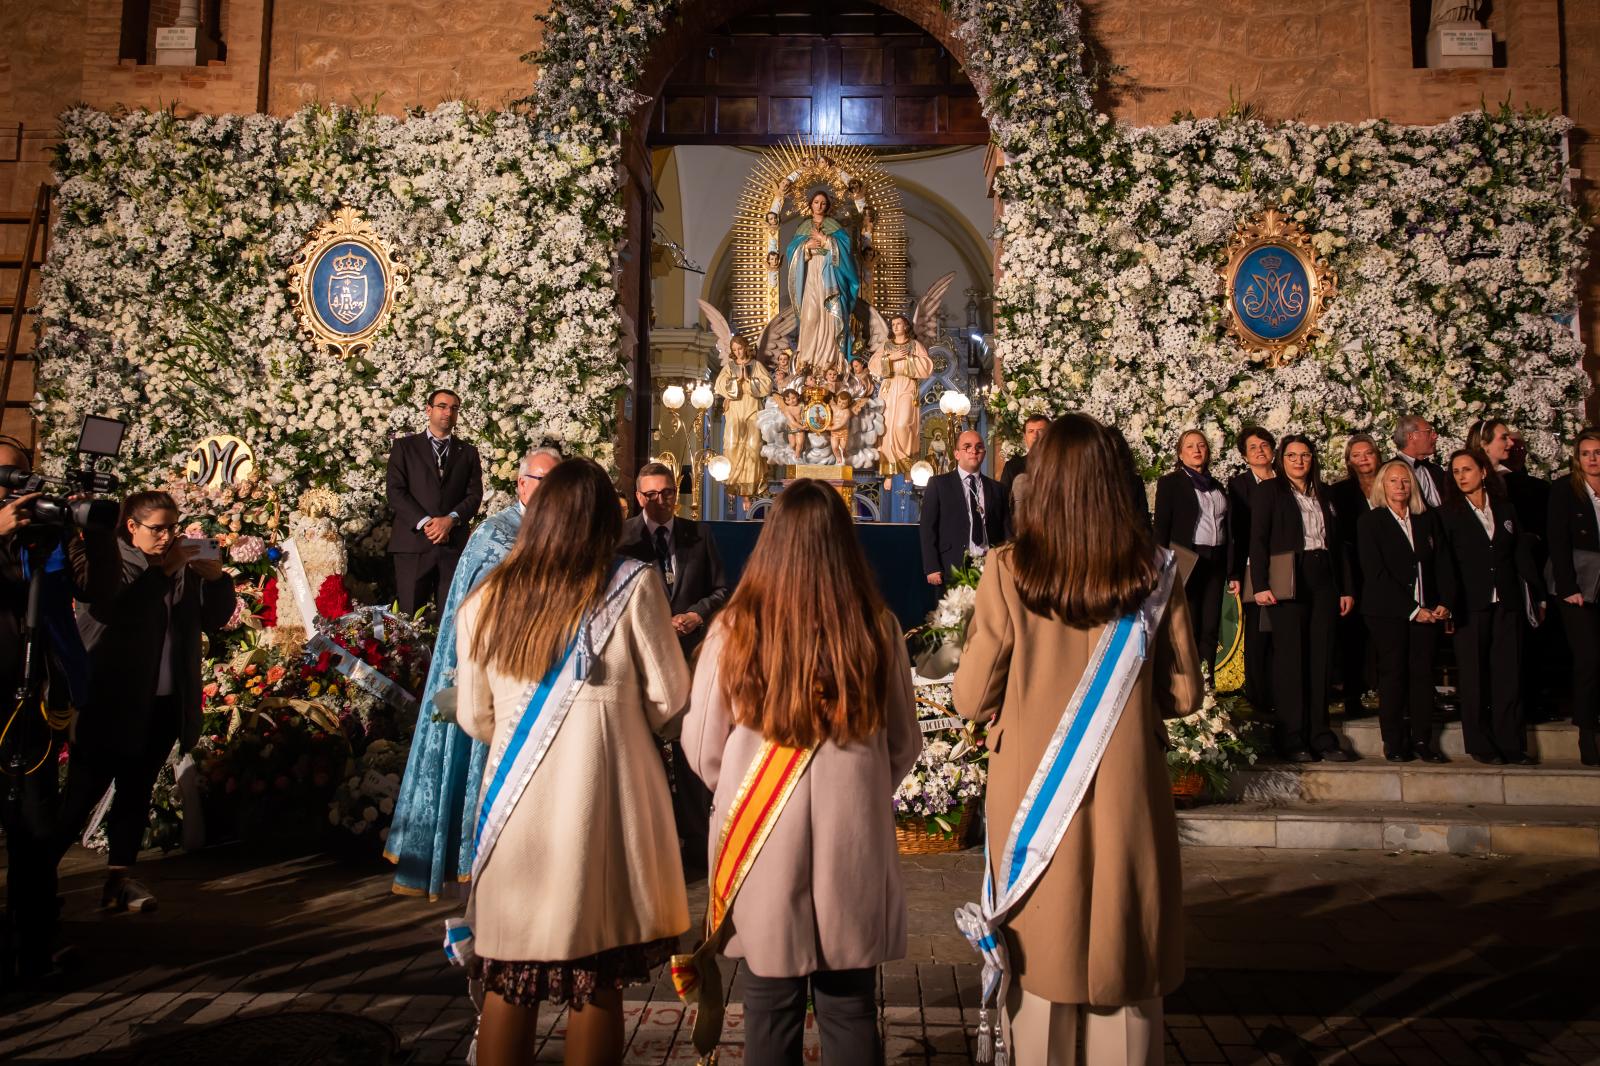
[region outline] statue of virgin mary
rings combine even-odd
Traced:
[[[795,368],[810,367],[820,372],[832,368],[843,370],[851,355],[850,321],[860,286],[860,274],[852,252],[850,232],[830,215],[832,201],[826,192],[816,191],[809,200],[811,216],[801,222],[785,251],[790,296],[799,318],[799,336]]]

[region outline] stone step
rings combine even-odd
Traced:
[[[1323,803],[1357,802],[1364,803],[1467,804],[1511,806],[1586,806],[1600,809],[1600,768],[1583,767],[1577,760],[1549,760],[1538,766],[1484,766],[1460,755],[1450,764],[1409,763],[1397,764],[1373,757],[1350,763],[1262,763],[1233,775],[1230,800],[1284,804],[1300,802]]]
[[[1207,806],[1178,812],[1180,841],[1187,846],[1244,847],[1314,850],[1370,850],[1449,853],[1467,855],[1534,855],[1600,858],[1600,830],[1596,824],[1596,811],[1591,807],[1446,804],[1343,803],[1282,805],[1254,802]]]
[[[1528,751],[1544,760],[1567,760],[1578,762],[1578,728],[1569,722],[1553,722],[1528,727]],[[1341,715],[1331,716],[1331,728],[1346,739],[1348,747],[1360,756],[1381,759],[1384,755],[1378,718],[1375,714],[1364,718],[1346,719]],[[1444,755],[1465,756],[1460,722],[1451,722],[1437,728],[1435,740]]]

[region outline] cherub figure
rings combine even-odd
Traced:
[[[836,366],[829,366],[822,374],[821,386],[831,395],[840,391],[846,387],[841,369]]]
[[[795,352],[791,349],[784,349],[776,356],[776,369],[773,376],[776,387],[780,391],[791,389],[798,391],[805,386],[807,378],[805,371],[794,367]]]
[[[797,458],[804,455],[807,432],[802,416],[804,410],[799,392],[792,388],[786,388],[781,393],[777,406],[784,416],[789,428],[787,436],[790,448]]]
[[[870,399],[874,394],[875,386],[869,370],[867,360],[860,357],[853,357],[850,363],[850,378],[846,387],[851,393],[859,398]]]
[[[829,440],[835,460],[840,466],[846,462],[852,418],[866,406],[867,400],[855,398],[849,391],[841,389],[831,395],[830,406]]]

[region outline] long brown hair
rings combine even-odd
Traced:
[[[736,589],[718,616],[724,636],[719,665],[721,693],[733,708],[735,721],[785,746],[804,747],[826,740],[842,745],[871,735],[883,727],[887,671],[895,667],[882,622],[885,608],[842,499],[832,487],[813,479],[798,479],[785,488],[773,505]]]
[[[1580,500],[1584,498],[1584,494],[1587,490],[1587,483],[1580,464],[1579,455],[1581,444],[1587,441],[1600,441],[1600,429],[1588,427],[1579,432],[1573,442],[1570,463],[1570,480],[1574,490]]]
[[[472,596],[480,600],[480,622],[472,639],[472,658],[509,676],[526,681],[539,680],[562,655],[587,609],[602,595],[621,539],[622,519],[611,480],[596,462],[576,457],[559,463],[543,480],[533,503],[526,509],[513,547],[505,560],[494,568]]]
[[[1053,423],[1029,459],[1029,505],[1019,513],[1017,537],[1011,550],[1019,596],[1030,611],[1081,628],[1104,624],[1137,608],[1155,587],[1159,576],[1154,541],[1147,523],[1135,508],[1128,486],[1131,473],[1111,431],[1085,414],[1067,414]]]

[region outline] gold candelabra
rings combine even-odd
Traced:
[[[682,434],[685,439],[685,458],[690,464],[692,482],[689,498],[690,517],[698,522],[704,510],[704,479],[707,462],[717,457],[710,454],[704,443],[708,414],[715,401],[715,394],[707,381],[691,379],[684,384],[671,383],[662,389],[660,400],[667,413],[668,424],[657,431],[658,440],[664,440],[671,435]],[[661,460],[669,460],[677,480],[678,458],[671,452],[662,450]],[[682,411],[687,402],[694,412],[692,420],[686,421]]]

